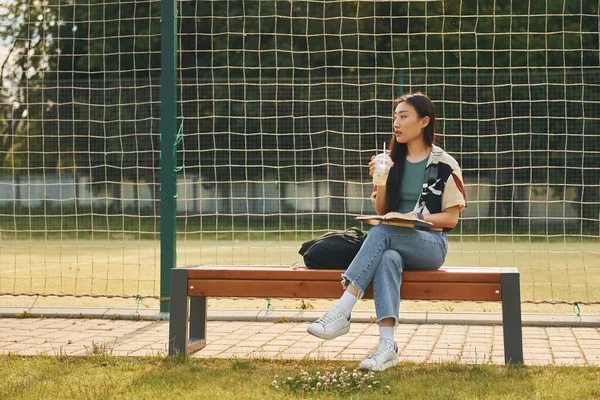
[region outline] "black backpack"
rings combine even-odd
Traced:
[[[329,232],[318,238],[303,243],[298,253],[303,256],[305,265],[309,269],[337,269],[346,270],[360,249],[367,235],[357,228],[353,227],[343,231],[337,231]]]

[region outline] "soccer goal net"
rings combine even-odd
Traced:
[[[177,265],[232,264],[292,265],[303,260],[297,252],[302,242],[326,232],[357,226],[356,215],[373,213],[368,161],[391,137],[393,98],[415,90],[427,93],[436,104],[438,143],[461,164],[469,203],[458,226],[449,234],[450,246],[446,266],[517,266],[521,272],[522,298],[529,302],[600,303],[600,91],[599,2],[554,0],[496,1],[336,1],[234,1],[180,0],[174,16],[177,22],[177,107],[182,139],[178,147],[177,222]],[[3,67],[4,115],[0,185],[0,294],[44,293],[132,297],[158,295],[159,260],[157,240],[159,199],[160,1],[14,1],[6,3],[3,33],[6,57]]]

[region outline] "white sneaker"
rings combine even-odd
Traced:
[[[350,326],[350,319],[345,317],[342,311],[334,304],[330,310],[315,322],[308,326],[307,332],[317,337],[328,340],[333,339],[349,332]]]
[[[388,344],[381,344],[381,342],[371,355],[360,363],[359,368],[374,371],[382,371],[393,366],[397,365],[399,361],[397,353],[398,349],[396,343],[392,345]]]

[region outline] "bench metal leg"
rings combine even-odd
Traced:
[[[192,297],[190,300],[189,327],[189,334],[188,339],[187,352],[192,352],[204,348],[206,345],[207,310],[207,301],[206,297]]]
[[[188,278],[186,269],[173,269],[171,272],[171,293],[169,327],[169,355],[186,354],[203,348],[206,344],[207,302],[205,297],[188,297]]]
[[[502,273],[501,276],[503,332],[504,341],[505,363],[523,364],[523,349],[521,308],[520,297],[520,283],[519,272],[513,273]]]
[[[170,303],[169,332],[169,355],[186,354],[187,340],[189,305],[188,307],[187,284],[187,270],[183,269],[171,269]]]

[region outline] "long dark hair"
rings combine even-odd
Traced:
[[[396,211],[400,204],[400,193],[402,180],[408,148],[406,144],[402,144],[397,142],[393,133],[390,142],[390,154],[394,164],[390,171],[387,182],[386,199],[386,208],[385,212]],[[393,111],[395,112],[397,105],[403,102],[406,102],[414,107],[420,118],[429,117],[429,123],[424,129],[423,136],[423,141],[428,147],[432,146],[436,139],[435,130],[436,113],[435,108],[431,100],[426,94],[420,92],[416,92],[412,94],[406,94],[395,99],[393,105]]]

